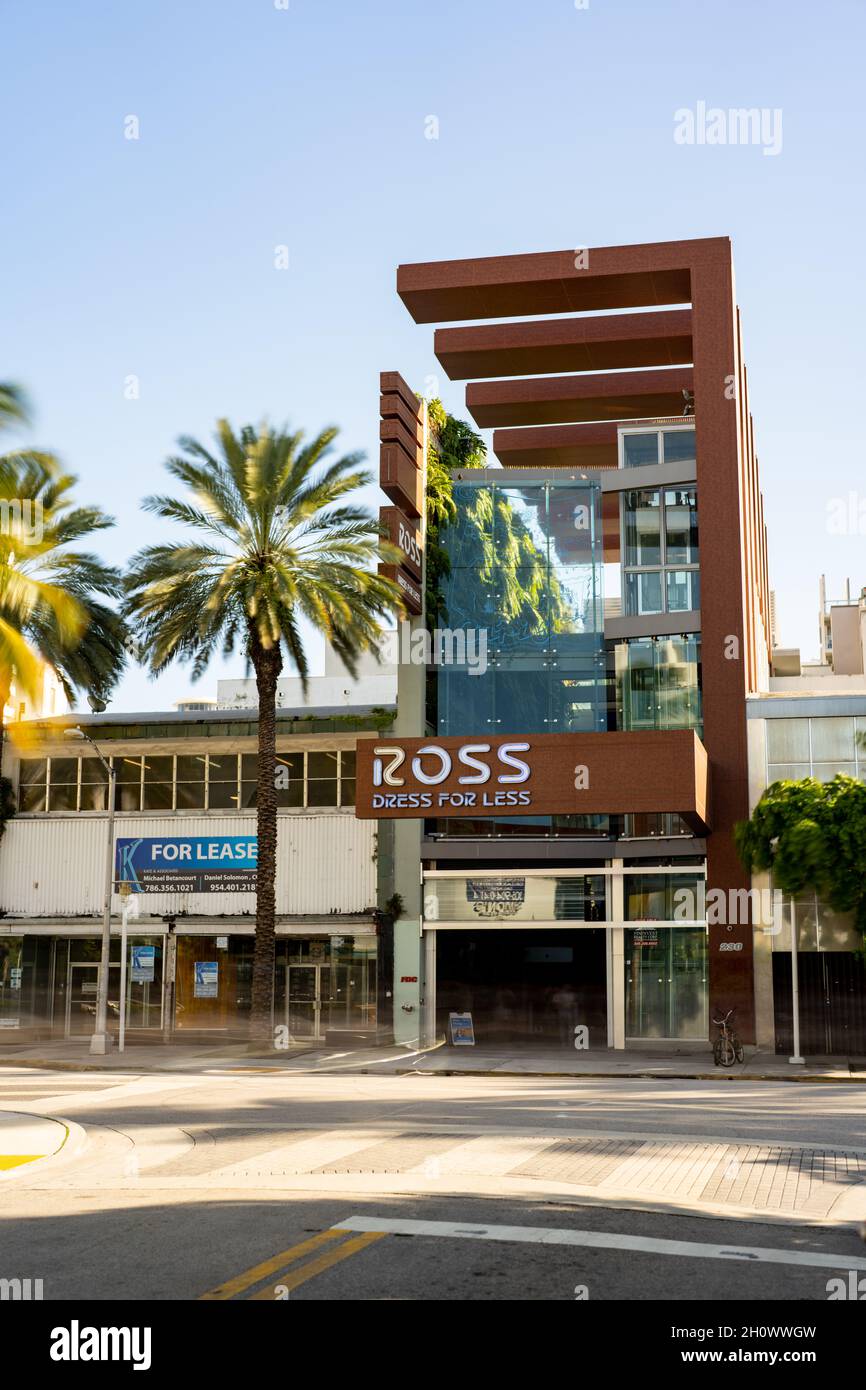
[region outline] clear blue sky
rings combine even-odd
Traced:
[[[0,224],[3,276],[0,376],[24,382],[38,410],[33,440],[56,450],[81,479],[80,493],[118,518],[102,549],[117,563],[161,530],[137,509],[140,496],[166,486],[161,464],[180,432],[206,437],[219,414],[238,422],[269,416],[311,429],[338,422],[346,449],[364,448],[376,468],[378,372],[397,368],[415,385],[438,373],[447,406],[462,410],[463,387],[445,382],[432,355],[432,329],[413,325],[393,289],[398,262],[727,234],[733,238],[782,641],[814,653],[818,574],[840,593],[845,576],[866,585],[866,537],[832,535],[825,522],[828,499],[866,493],[860,413],[864,375],[864,6],[861,0],[724,0],[593,0],[581,11],[569,0],[441,0],[433,5],[394,0],[290,0],[286,11],[267,0],[3,0],[2,87],[5,174]],[[673,142],[674,112],[703,100],[710,106],[782,108],[784,146],[776,158],[755,147],[682,146]],[[164,708],[191,689],[180,667],[154,684],[139,670],[128,673],[114,703],[125,709]],[[289,246],[290,270],[274,269],[274,246]],[[124,399],[124,379],[140,377],[140,400]],[[123,138],[128,114],[140,119],[140,140]],[[440,120],[439,140],[424,138],[429,115]],[[216,665],[196,689],[215,694]]]

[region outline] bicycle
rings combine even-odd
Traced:
[[[733,1007],[721,1018],[713,1017],[713,1023],[719,1027],[719,1036],[714,1042],[713,1047],[714,1065],[727,1068],[732,1067],[735,1062],[744,1063],[744,1049],[733,1027],[727,1022],[736,1011]]]

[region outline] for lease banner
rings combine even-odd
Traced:
[[[193,836],[167,837],[118,838],[116,845],[115,869],[116,887],[125,882],[137,893],[180,892],[226,893],[254,891],[256,886],[257,860],[257,837]]]

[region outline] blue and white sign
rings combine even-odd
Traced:
[[[216,998],[218,994],[218,962],[195,961],[194,966],[194,998]]]
[[[166,892],[193,892],[216,893],[255,891],[257,868],[257,837],[235,836],[175,836],[171,837],[118,838],[116,845],[116,881],[130,883],[133,892],[142,893]]]
[[[475,1046],[474,1026],[471,1012],[449,1012],[449,1028],[450,1042],[452,1046]]]
[[[136,984],[142,984],[153,983],[155,976],[155,947],[151,945],[131,946],[131,983]]]

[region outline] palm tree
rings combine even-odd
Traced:
[[[0,748],[3,736],[3,712],[13,684],[32,699],[37,698],[46,666],[53,668],[70,703],[82,691],[103,702],[123,668],[125,627],[122,618],[102,600],[122,595],[121,574],[88,552],[77,549],[77,542],[114,524],[98,507],[75,506],[70,496],[78,478],[65,472],[54,455],[25,447],[0,455]],[[18,388],[0,384],[0,425],[27,420],[25,399]]]
[[[271,1030],[275,939],[276,805],[276,689],[286,653],[307,688],[308,664],[300,622],[302,617],[323,634],[353,674],[361,651],[377,649],[381,617],[403,608],[397,586],[370,567],[377,561],[398,562],[397,550],[381,540],[377,519],[346,498],[371,479],[360,467],[363,455],[349,454],[316,471],[330,453],[338,430],[329,427],[306,444],[303,433],[245,426],[236,434],[225,419],[217,423],[215,454],[190,437],[180,439],[181,455],[167,459],[168,472],[189,490],[191,501],[156,495],[145,500],[144,509],[199,534],[190,541],[149,546],[133,557],[127,577],[127,613],[137,624],[152,674],[160,673],[175,659],[191,662],[193,679],[200,677],[217,650],[225,657],[239,648],[254,669],[258,693],[258,886],[250,1036],[264,1042]]]

